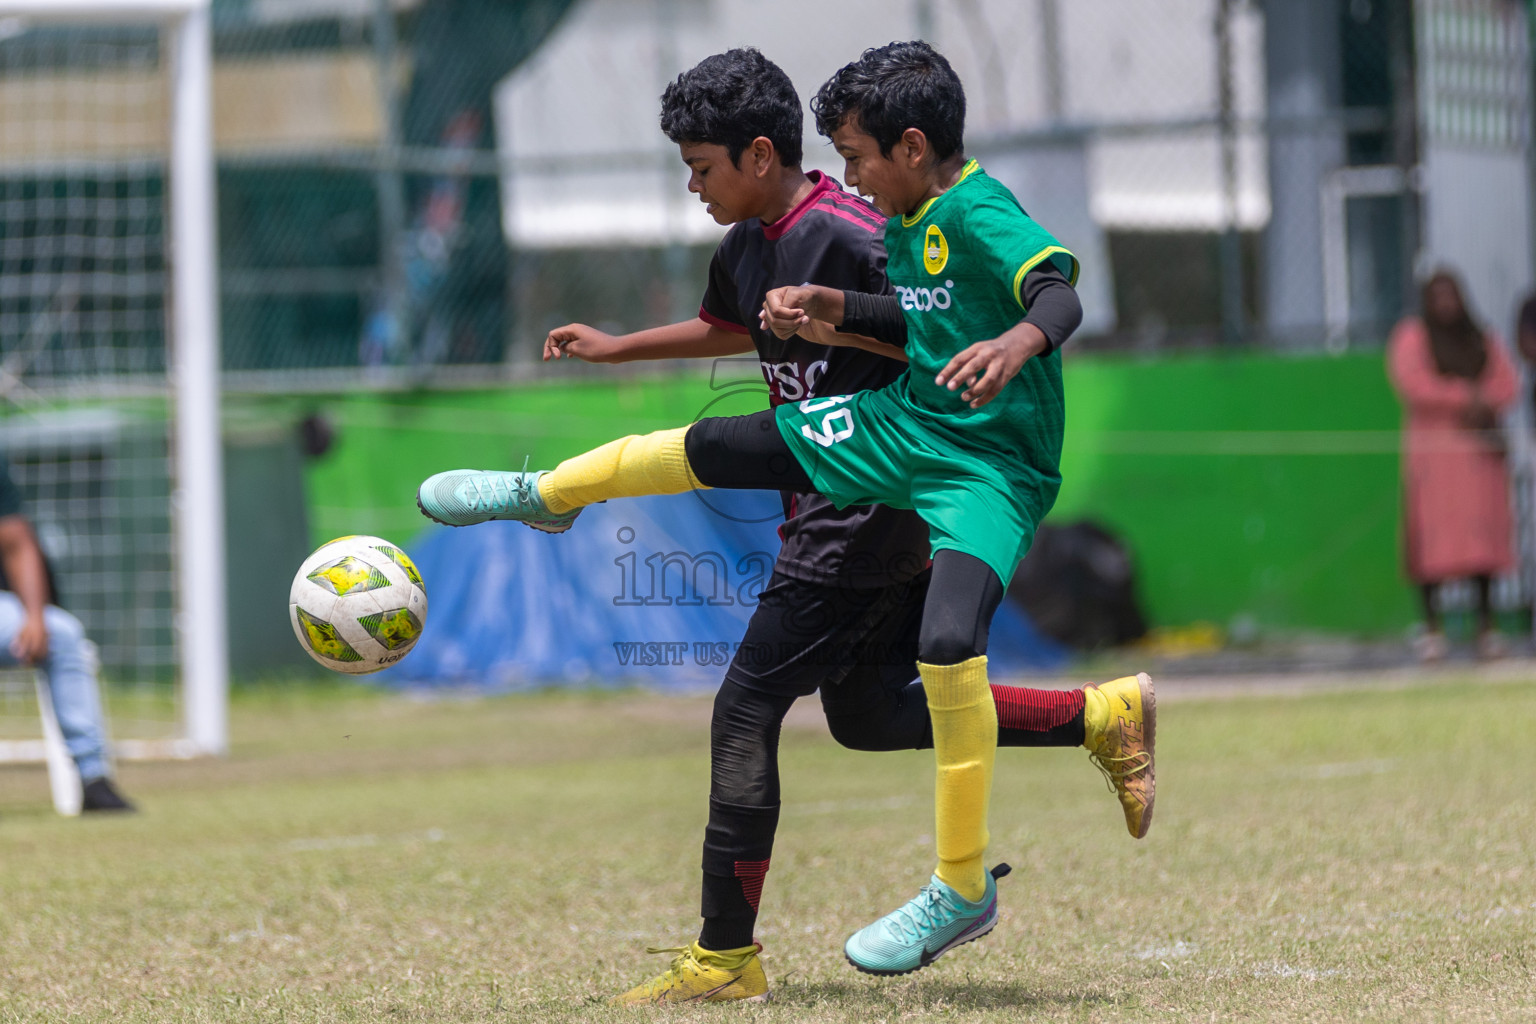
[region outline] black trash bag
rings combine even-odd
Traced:
[[[1041,524],[1029,552],[1012,579],[1006,595],[1021,605],[1040,632],[1074,649],[1087,651],[1122,645],[1143,637],[1149,628],[1136,598],[1133,562],[1125,545],[1106,529],[1088,520],[1062,525]]]

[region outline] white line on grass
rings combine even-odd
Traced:
[[[1336,976],[1342,974],[1341,970],[1333,969],[1320,970],[1307,968],[1300,968],[1281,963],[1267,963],[1254,966],[1250,973],[1255,977],[1299,978],[1310,980]]]
[[[1132,955],[1137,959],[1142,960],[1186,958],[1198,955],[1200,946],[1180,940],[1170,946],[1149,947],[1138,950]]]
[[[235,943],[253,939],[268,940],[278,943],[295,943],[299,941],[296,936],[284,933],[265,933],[262,915],[258,914],[255,929],[238,931],[230,933],[224,937],[223,941],[227,943]]]

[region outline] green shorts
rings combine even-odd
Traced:
[[[782,404],[776,408],[776,421],[784,440],[820,492],[840,507],[875,503],[917,511],[929,526],[932,551],[948,549],[967,553],[989,564],[1006,587],[1031,544],[1039,521],[1055,497],[1054,488],[1043,504],[1038,489],[1021,488],[993,463],[926,428],[916,414],[887,389]]]

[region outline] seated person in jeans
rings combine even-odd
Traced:
[[[130,811],[134,809],[114,788],[106,755],[102,712],[94,663],[79,619],[55,604],[51,576],[29,521],[22,512],[22,495],[10,477],[8,463],[0,455],[0,669],[35,664],[45,672],[56,717],[69,753],[75,762],[83,784],[83,811]]]

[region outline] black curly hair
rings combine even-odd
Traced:
[[[724,145],[734,164],[755,138],[764,137],[772,142],[784,167],[801,164],[804,115],[798,95],[787,73],[750,46],[710,56],[669,84],[662,95],[661,130],[675,143],[700,143]]]
[[[850,119],[877,141],[882,155],[888,157],[904,131],[910,127],[922,131],[940,162],[963,150],[965,99],[963,86],[948,61],[925,41],[897,42],[866,50],[858,60],[844,66],[822,86],[810,104],[819,134],[828,137]]]

